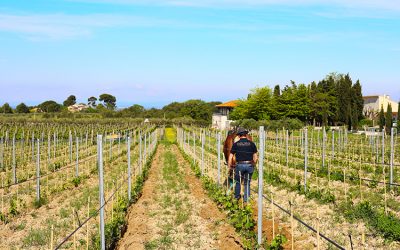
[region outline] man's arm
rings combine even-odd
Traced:
[[[256,165],[258,161],[258,154],[256,153],[253,154],[253,159],[254,165]]]
[[[231,168],[232,168],[232,164],[233,158],[234,155],[231,153],[230,152],[228,159],[228,167]]]

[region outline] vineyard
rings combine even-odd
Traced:
[[[261,246],[266,249],[400,249],[400,172],[399,138],[393,130],[390,136],[383,133],[351,134],[342,128],[335,130],[307,128],[295,131],[282,130],[272,131],[251,131],[251,135],[259,150],[260,160],[251,181],[251,200],[248,204],[233,199],[231,188],[226,181],[228,173],[222,151],[227,132],[189,126],[164,127],[148,124],[121,122],[115,123],[32,123],[17,122],[0,124],[0,171],[1,178],[0,249],[174,249],[183,247],[193,249],[253,249]]]
[[[1,201],[0,248],[8,249],[47,248],[88,248],[99,247],[99,218],[100,214],[99,185],[99,158],[101,154],[104,171],[103,192],[106,203],[103,207],[106,220],[105,232],[110,239],[114,237],[122,223],[129,200],[137,199],[147,171],[148,165],[156,146],[160,130],[153,126],[141,127],[129,123],[113,125],[55,124],[6,124],[2,126],[2,138],[0,143]],[[131,191],[128,199],[128,184]],[[113,240],[108,240],[108,244],[113,244]],[[71,232],[75,233],[66,239]]]
[[[343,129],[333,131],[306,129],[300,131],[253,131],[252,136],[258,146],[264,148],[263,167],[263,204],[264,215],[274,224],[279,224],[273,235],[281,233],[297,248],[302,249],[318,248],[323,249],[337,248],[342,249],[398,249],[400,245],[399,188],[400,178],[398,174],[400,159],[397,153],[399,136],[389,136],[384,133],[376,133],[368,135],[350,135]],[[223,157],[220,151],[223,145],[217,132],[205,131],[185,126],[180,132],[180,145],[186,153],[198,166],[198,170],[206,179],[223,187],[222,182],[227,176],[226,167],[223,166]],[[259,202],[259,186],[257,174],[251,183],[253,195],[253,203]]]

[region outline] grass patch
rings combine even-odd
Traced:
[[[23,246],[26,247],[42,246],[46,245],[49,241],[50,237],[50,230],[48,229],[31,229],[28,234],[23,240]]]

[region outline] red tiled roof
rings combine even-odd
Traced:
[[[240,101],[237,100],[231,100],[233,101],[229,101],[215,106],[218,107],[226,107],[233,108],[238,106],[238,102]]]
[[[363,99],[376,98],[380,97],[377,95],[372,95],[370,96],[363,96]]]

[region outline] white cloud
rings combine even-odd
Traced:
[[[89,37],[99,29],[119,27],[126,27],[130,28],[141,27],[152,27],[174,29],[207,29],[235,31],[280,30],[294,28],[289,26],[280,24],[272,24],[248,21],[247,23],[233,22],[226,23],[220,22],[209,23],[184,21],[177,19],[165,19],[150,17],[145,17],[129,15],[109,14],[94,14],[78,15],[56,14],[4,14],[0,13],[0,31],[19,34],[31,40],[39,40],[50,39],[54,40],[73,39],[83,37]]]
[[[41,14],[43,15],[25,14],[20,15],[4,14],[0,14],[0,31],[11,32],[21,34],[25,37],[33,40],[42,39],[68,39],[80,37],[87,37],[93,34],[94,30],[100,28],[123,27],[140,27],[151,26],[168,25],[168,20],[162,20],[152,19],[136,16],[127,16],[121,15],[99,14],[77,15],[55,14]]]
[[[69,1],[101,3],[124,4],[130,4],[153,5],[164,5],[181,6],[204,7],[243,7],[275,5],[288,6],[317,5],[332,6],[361,9],[368,9],[395,10],[400,11],[400,1],[392,0],[333,0],[329,1],[325,0],[71,0]]]

